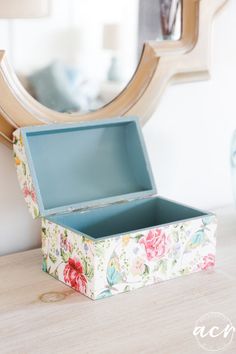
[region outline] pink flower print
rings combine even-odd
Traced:
[[[209,254],[203,257],[203,262],[200,266],[201,269],[203,270],[207,270],[213,268],[215,264],[215,255],[213,254]]]
[[[24,198],[26,198],[30,197],[33,201],[34,202],[36,202],[36,194],[34,189],[32,187],[32,190],[29,189],[26,183],[25,183],[23,188],[23,192]]]
[[[23,189],[23,194],[26,199],[30,194],[30,191],[25,183]]]
[[[69,252],[71,253],[73,249],[71,242],[67,240],[67,237],[63,234],[61,234],[60,237],[61,241],[60,242],[60,246],[64,251]]]
[[[34,202],[36,202],[36,194],[34,189],[32,189],[31,192],[31,197]]]
[[[155,230],[150,230],[147,235],[140,238],[139,243],[139,244],[144,245],[146,251],[147,259],[150,261],[154,258],[160,259],[168,253],[170,249],[170,240],[169,236],[166,235],[163,229],[153,229]]]
[[[74,259],[70,258],[69,259],[64,269],[63,276],[64,274],[64,281],[77,291],[85,291],[87,282],[87,280],[84,274],[84,272],[82,264],[78,259]]]

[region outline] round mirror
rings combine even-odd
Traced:
[[[105,105],[114,99],[126,86],[135,72],[142,51],[143,43],[148,40],[178,40],[181,36],[181,24],[182,4],[181,0],[85,0],[22,0],[20,4],[17,0],[10,0],[0,7],[0,28],[5,37],[0,40],[0,48],[6,48],[11,62],[20,81],[30,95],[47,107],[59,112],[78,112],[83,113],[95,110]]]

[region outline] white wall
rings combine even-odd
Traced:
[[[40,245],[40,225],[39,221],[33,221],[29,214],[17,181],[16,172],[13,160],[13,151],[1,144],[0,145],[0,255],[8,253],[27,249],[36,247]]]
[[[144,128],[144,132],[158,188],[160,194],[202,208],[214,208],[233,202],[230,171],[230,143],[233,132],[236,127],[236,23],[235,19],[236,9],[236,0],[231,0],[215,19],[213,30],[212,67],[210,81],[186,84],[168,87],[156,112]]]
[[[205,82],[179,85],[168,88],[156,112],[144,128],[144,133],[158,188],[160,194],[201,208],[214,208],[232,203],[232,196],[229,159],[230,147],[230,141],[233,131],[236,127],[236,101],[235,97],[236,69],[236,23],[235,19],[236,7],[236,1],[232,0],[215,21],[213,36],[212,71],[212,80]],[[0,240],[0,254],[3,254],[33,247],[40,244],[39,222],[32,221],[28,213],[18,186],[11,151],[0,144],[0,221],[1,225]]]

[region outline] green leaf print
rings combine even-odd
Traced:
[[[42,270],[45,272],[47,272],[47,264],[46,259],[47,258],[43,257],[42,266]]]
[[[54,278],[59,279],[58,274],[58,269],[57,268],[53,271],[55,272],[50,273]]]
[[[136,241],[138,242],[143,236],[143,234],[139,234],[135,236]]]
[[[148,275],[150,272],[148,265],[145,264],[145,269],[143,274],[146,275]]]
[[[166,273],[167,269],[167,260],[160,260],[159,262],[158,271],[160,271],[162,273]]]
[[[52,262],[55,263],[56,263],[57,259],[57,257],[51,253],[49,253],[49,257]]]
[[[91,264],[89,259],[84,257],[81,257],[81,262],[83,266],[83,269],[84,273],[89,280],[91,280],[93,278],[94,274],[94,270],[92,265]]]
[[[95,250],[97,256],[102,258],[104,256],[105,252],[106,248],[105,250],[104,243],[101,242],[97,244]]]
[[[24,162],[22,160],[22,165],[23,173],[26,177],[26,166]]]
[[[179,242],[179,236],[178,231],[173,231],[172,235],[171,236],[176,243]]]
[[[62,248],[61,250],[61,257],[64,263],[67,263],[70,257],[70,254],[65,252]]]
[[[34,216],[36,219],[39,215],[39,211],[35,206],[34,208]]]
[[[126,285],[124,289],[124,292],[129,292],[131,290],[129,285]]]

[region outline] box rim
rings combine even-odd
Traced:
[[[198,219],[203,218],[207,216],[215,217],[216,219],[216,214],[210,211],[207,211],[196,208],[194,208],[188,205],[181,203],[179,203],[170,199],[162,197],[158,195],[154,195],[150,198],[154,198],[157,197],[163,200],[164,200],[171,202],[179,204],[178,205],[193,209],[198,212],[204,214],[202,215],[190,218],[187,218],[176,221],[165,223],[160,224],[130,231],[128,231],[111,235],[104,236],[96,238],[93,237],[87,234],[77,230],[62,223],[58,222],[52,221],[53,215],[42,217],[52,223],[53,223],[71,231],[72,232],[78,235],[80,235],[91,240],[96,243],[97,242],[107,239],[109,239],[117,237],[121,237],[128,234],[141,232],[142,231],[146,231],[152,229],[165,227],[170,225],[183,223],[189,221]],[[108,205],[104,205],[104,207],[106,206]],[[132,201],[127,201],[130,202]]]

